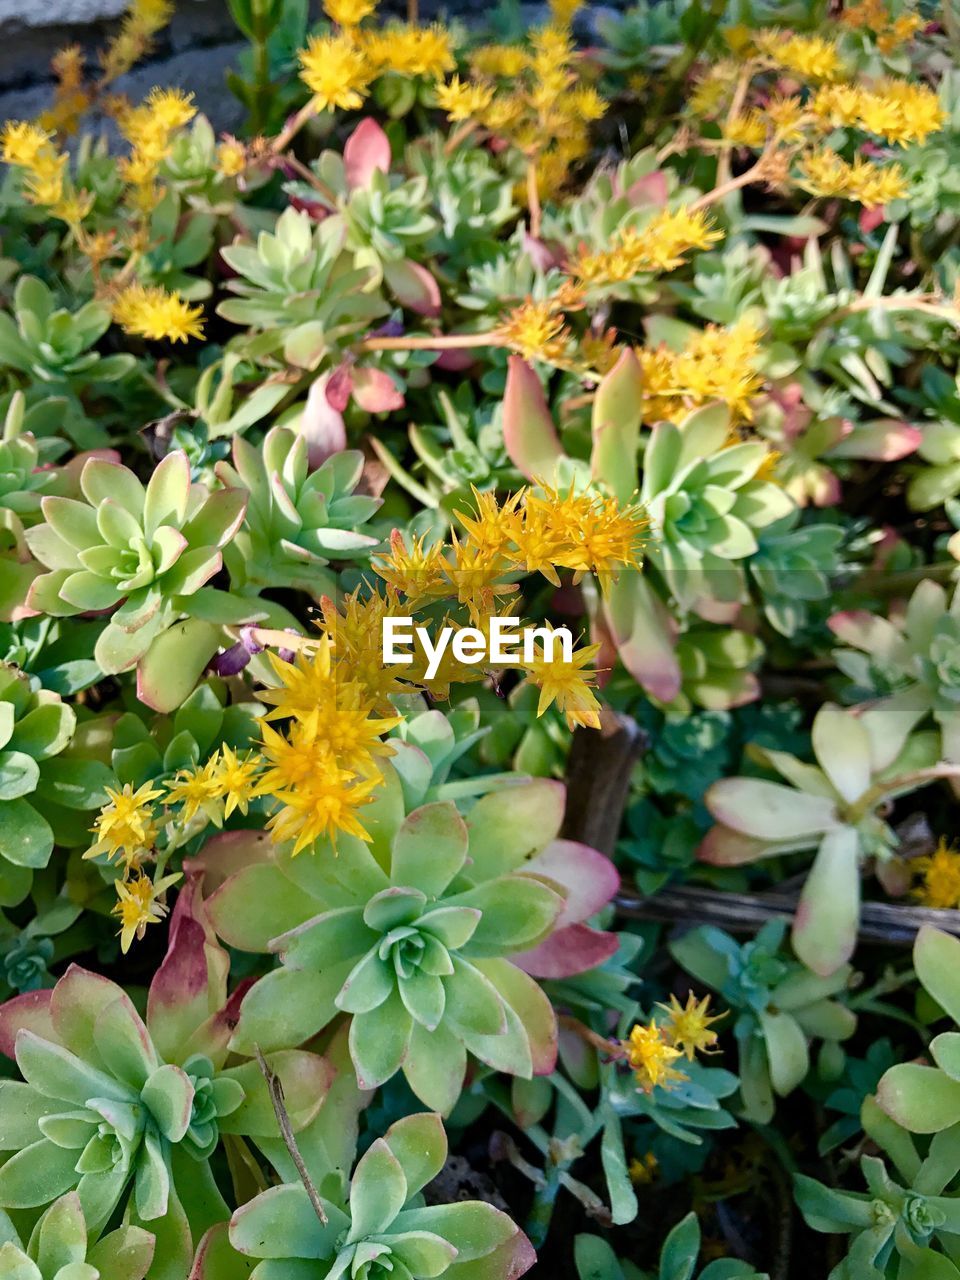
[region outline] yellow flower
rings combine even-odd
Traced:
[[[217,147],[217,169],[225,177],[237,177],[245,171],[247,163],[247,157],[245,145],[233,136],[228,136]]]
[[[276,842],[294,841],[293,854],[297,854],[324,835],[335,843],[337,832],[341,831],[367,841],[371,838],[354,811],[373,800],[372,792],[383,782],[381,774],[359,781],[353,772],[339,767],[327,746],[294,727],[288,740],[263,725],[265,754],[273,765],[260,782],[257,794],[270,796],[282,807],[266,824]]]
[[[723,130],[723,136],[725,140],[734,144],[757,148],[762,148],[766,140],[767,126],[764,116],[754,107],[746,112],[739,114],[725,124]]]
[[[74,227],[87,217],[92,210],[95,200],[93,193],[82,191],[71,191],[62,195],[59,201],[51,206],[51,214]]]
[[[42,152],[54,150],[51,146],[51,135],[32,122],[9,121],[4,125],[0,141],[3,162],[32,170]]]
[[[954,909],[960,906],[960,851],[950,846],[945,839],[941,839],[933,854],[913,860],[910,865],[920,878],[920,883],[913,889],[913,895],[923,906],[945,909]]]
[[[437,24],[421,27],[404,24],[396,24],[375,32],[361,32],[361,47],[376,77],[387,71],[406,76],[420,76],[430,79],[436,79],[453,70],[456,65],[449,31]]]
[[[356,27],[367,17],[374,13],[377,7],[377,0],[324,0],[323,9],[332,22],[341,27],[348,28]]]
[[[118,791],[108,787],[106,791],[110,801],[102,809],[92,829],[98,841],[82,855],[88,859],[104,854],[110,859],[121,855],[126,861],[137,857],[153,847],[158,834],[154,819],[152,802],[160,798],[162,791],[154,788],[148,781],[135,791],[128,782]]]
[[[537,359],[549,362],[561,361],[569,345],[570,333],[563,316],[553,300],[536,302],[529,299],[507,315],[496,332],[502,340],[526,359]]]
[[[554,658],[547,660],[541,647],[539,658],[523,664],[526,675],[525,683],[538,687],[540,691],[537,713],[540,717],[554,701],[559,711],[565,716],[569,729],[580,725],[593,728],[600,728],[599,704],[591,689],[596,679],[596,672],[583,670],[597,655],[601,645],[594,644],[575,651],[568,663],[562,659],[559,645],[554,645]]]
[[[128,286],[114,299],[112,311],[114,321],[129,334],[152,340],[166,339],[185,342],[192,337],[200,339],[203,335],[203,306],[189,304],[176,293],[169,293],[160,286],[144,286],[137,283]]]
[[[681,1005],[675,995],[671,993],[669,1005],[660,1004],[656,1006],[669,1015],[665,1030],[674,1044],[683,1051],[688,1061],[693,1061],[696,1053],[719,1052],[713,1048],[719,1036],[711,1028],[711,1024],[722,1019],[726,1014],[709,1015],[710,995],[699,1002],[691,990],[688,994],[686,1006]]]
[[[261,760],[253,751],[241,756],[224,743],[212,763],[211,778],[216,788],[216,797],[224,801],[223,818],[229,818],[235,809],[245,816],[248,812],[249,802],[253,798],[259,781]]]
[[[165,784],[168,790],[166,801],[168,805],[182,805],[180,820],[184,823],[190,823],[200,812],[218,828],[223,824],[224,808],[221,798],[221,792],[216,774],[217,758],[211,758],[204,765],[178,771],[173,781]]]
[[[561,26],[569,26],[581,5],[581,0],[549,0],[549,8],[553,21]]]
[[[301,77],[313,94],[316,110],[335,109],[352,110],[361,106],[374,72],[363,51],[348,33],[337,35],[311,38],[306,49],[300,51]]]
[[[755,33],[755,43],[759,50],[780,66],[806,79],[831,81],[840,78],[843,72],[843,65],[837,45],[834,41],[820,35],[792,35],[773,29]]]
[[[628,1175],[633,1185],[648,1185],[654,1182],[659,1172],[659,1162],[652,1151],[648,1151],[642,1158],[632,1158],[628,1167]]]
[[[652,1019],[647,1026],[636,1024],[632,1029],[628,1040],[621,1042],[627,1060],[634,1073],[639,1088],[648,1094],[657,1086],[669,1089],[678,1082],[688,1078],[685,1073],[669,1065],[682,1056],[681,1051],[669,1043],[663,1029]]]
[[[879,167],[859,157],[851,164],[829,149],[805,153],[800,159],[798,185],[816,196],[845,198],[872,207],[881,206],[906,195],[909,189],[902,169],[896,164]]]
[[[471,52],[469,56],[471,67],[480,74],[492,77],[515,79],[528,65],[529,55],[522,45],[491,44],[481,46]]]
[[[582,250],[571,262],[569,268],[571,275],[584,286],[600,286],[627,282],[642,274],[672,271],[683,263],[685,254],[694,249],[706,249],[722,238],[722,232],[714,228],[707,213],[680,208],[674,211],[665,210],[655,215],[641,231],[629,226],[615,236],[611,247],[593,252]]]
[[[463,121],[480,116],[491,104],[493,97],[493,88],[477,83],[461,82],[458,76],[454,76],[447,84],[438,84],[436,91],[437,104],[452,121]]]
[[[729,328],[711,325],[694,337],[679,353],[662,346],[655,349],[642,349],[637,352],[644,378],[644,421],[651,422],[663,420],[678,421],[691,409],[713,400],[723,400],[730,408],[734,416],[748,421],[752,419],[751,403],[762,387],[762,378],[754,371],[760,352],[761,331],[750,316],[746,316]]]
[[[905,147],[913,142],[922,143],[932,134],[942,129],[947,117],[935,92],[929,86],[901,79],[890,78],[879,82],[870,90],[861,91],[859,99],[858,124],[864,130],[884,138],[887,142]]]
[[[135,937],[141,941],[149,924],[160,922],[168,913],[168,907],[158,900],[168,888],[181,878],[180,873],[168,875],[154,883],[145,875],[141,873],[138,879],[126,882],[118,880],[115,884],[118,901],[112,910],[114,914],[120,917],[121,925],[120,935],[122,953],[127,953]]]

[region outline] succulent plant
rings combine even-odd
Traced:
[[[766,1276],[758,1272],[747,1263],[735,1258],[716,1258],[697,1273],[696,1266],[701,1247],[701,1228],[695,1213],[691,1212],[672,1228],[663,1241],[656,1273],[640,1268],[631,1261],[618,1258],[610,1244],[602,1237],[584,1233],[576,1236],[574,1242],[574,1260],[580,1280],[695,1280],[727,1280],[767,1280]]]
[[[710,925],[693,929],[668,945],[673,958],[691,975],[721,995],[736,1017],[732,1028],[740,1049],[739,1072],[743,1115],[756,1122],[769,1123],[774,1111],[774,1095],[785,1097],[804,1081],[810,1069],[810,1041],[816,1038],[835,1045],[853,1035],[857,1017],[835,998],[848,986],[852,971],[849,966],[835,968],[829,977],[822,976],[790,957],[782,946],[786,927],[782,921],[769,921],[750,942],[740,944],[728,934]]]
[[[450,1280],[511,1280],[524,1274],[536,1259],[528,1239],[504,1212],[485,1202],[465,1199],[452,1204],[425,1205],[421,1190],[442,1170],[447,1154],[446,1136],[438,1116],[418,1113],[397,1121],[370,1145],[353,1170],[348,1196],[342,1203],[320,1198],[324,1219],[320,1218],[303,1183],[284,1183],[259,1194],[233,1214],[228,1235],[233,1248],[247,1257],[259,1260],[250,1274],[251,1280],[278,1280],[283,1276],[336,1277],[347,1273],[359,1280],[433,1280],[442,1276]],[[204,1274],[204,1280],[219,1280],[213,1268]]]
[[[30,607],[58,617],[90,612],[111,614],[96,642],[95,657],[104,673],[117,673],[137,667],[139,696],[157,709],[172,709],[191,688],[218,646],[221,623],[248,621],[252,606],[206,585],[222,566],[222,548],[234,537],[243,519],[248,497],[243,489],[222,489],[211,494],[191,482],[189,462],[184,452],[168,453],[144,486],[132,471],[119,464],[92,457],[79,477],[83,500],[49,496],[41,501],[45,522],[27,531],[29,549],[50,571],[35,579],[28,598]]]
[[[877,1090],[877,1102],[884,1112],[905,1129],[916,1134],[944,1134],[944,1145],[949,1132],[955,1148],[960,1118],[960,1030],[941,1031],[930,1041],[929,1050],[934,1065],[912,1062],[894,1065],[884,1073]],[[919,984],[935,1003],[937,1018],[947,1016],[955,1028],[960,1026],[960,940],[926,924],[918,931],[913,948],[914,967]]]
[[[704,803],[718,824],[707,833],[698,853],[703,862],[725,866],[742,865],[781,854],[814,848],[818,850],[802,891],[791,936],[797,955],[817,974],[827,976],[845,964],[854,950],[859,922],[861,865],[865,859],[876,859],[881,877],[899,842],[882,813],[889,798],[906,794],[937,779],[957,776],[958,766],[941,763],[936,735],[919,733],[903,742],[894,717],[867,717],[828,703],[819,709],[812,726],[813,766],[783,751],[756,749],[757,759],[787,780],[790,785],[759,778],[731,777],[712,784]]]
[[[153,1235],[138,1226],[123,1225],[95,1242],[90,1240],[79,1196],[73,1191],[58,1198],[42,1216],[24,1246],[8,1216],[0,1212],[0,1274],[12,1280],[143,1280],[152,1262],[155,1243]]]
[[[52,440],[39,441],[29,432],[23,430],[25,419],[25,398],[19,390],[11,398],[0,439],[0,621],[11,621],[22,608],[31,583],[40,570],[31,556],[24,537],[24,528],[40,519],[41,494],[53,490],[59,477],[55,470],[41,464],[56,448],[57,442]]]
[[[430,272],[416,259],[423,256],[425,246],[438,226],[430,211],[430,195],[425,175],[404,179],[391,175],[391,148],[388,136],[373,118],[366,118],[356,127],[340,151],[325,150],[313,166],[324,190],[320,192],[304,184],[292,184],[287,191],[311,201],[327,205],[336,223],[342,223],[346,232],[345,247],[353,253],[356,268],[369,269],[372,286],[384,284],[400,303],[421,314],[434,314],[439,311],[440,291]],[[335,198],[327,203],[323,192],[328,192]]]
[[[90,760],[75,768],[60,757],[72,740],[77,722],[76,712],[53,691],[34,687],[30,678],[8,663],[0,663],[0,862],[0,903],[10,906],[22,900],[30,889],[33,870],[47,866],[56,838],[71,843],[62,819],[70,817],[62,811],[91,810],[106,802],[105,787],[114,780],[109,768]]]
[[[863,1154],[859,1165],[867,1191],[826,1186],[803,1174],[794,1174],[795,1199],[807,1223],[814,1231],[849,1236],[846,1255],[831,1271],[828,1280],[881,1280],[885,1276],[922,1277],[950,1280],[960,1274],[956,1262],[956,1235],[960,1228],[960,1200],[956,1194],[960,1160],[957,1126],[939,1132],[922,1157],[908,1132],[882,1112],[875,1098],[868,1097],[862,1107],[862,1122],[867,1135],[893,1164],[897,1177],[892,1176],[883,1157]]]
[[[809,603],[828,599],[831,588],[831,575],[841,569],[840,548],[845,534],[839,526],[825,523],[811,523],[797,527],[800,512],[795,512],[761,531],[757,552],[750,558],[748,570],[751,581],[759,595],[767,621],[779,634],[794,637],[807,624]]]
[[[941,730],[943,758],[960,763],[960,591],[955,589],[949,603],[946,589],[929,578],[918,583],[901,617],[890,620],[864,610],[836,612],[828,621],[832,632],[850,648],[834,651],[835,663],[855,685],[859,696],[879,695],[878,700],[862,714],[869,720],[882,721],[887,734],[902,742],[911,729],[927,716],[932,716]]]
[[[921,382],[926,411],[935,420],[924,423],[917,454],[928,466],[917,469],[910,481],[907,492],[910,505],[916,510],[924,511],[935,508],[960,493],[960,389],[955,378],[942,369],[927,365],[923,370]]]
[[[408,147],[405,160],[412,173],[425,179],[432,204],[440,225],[433,239],[439,242],[438,249],[444,258],[465,262],[484,260],[486,250],[498,245],[497,231],[516,213],[511,188],[504,180],[485,146],[461,146],[451,153],[445,152],[442,140],[438,136],[424,139]]]
[[[222,257],[238,276],[229,281],[229,289],[240,297],[221,302],[217,312],[229,321],[269,334],[273,342],[256,341],[259,359],[273,351],[281,352],[288,362],[305,369],[315,369],[326,354],[387,313],[386,304],[371,285],[371,270],[353,266],[353,255],[345,249],[346,227],[330,218],[315,226],[306,213],[289,208],[279,218],[273,233],[262,231],[256,247],[238,242],[221,250]]]
[[[93,348],[111,324],[110,308],[97,300],[88,302],[75,311],[57,307],[55,295],[39,278],[25,274],[19,278],[14,295],[14,317],[0,314],[0,360],[7,366],[26,374],[31,380],[56,386],[65,384],[77,390],[95,381],[107,382],[119,379],[135,367],[135,357],[128,353],[102,356]]]
[[[776,483],[756,476],[768,452],[759,441],[729,443],[730,415],[726,405],[714,404],[692,412],[679,426],[663,421],[654,428],[644,454],[640,498],[650,516],[654,535],[648,551],[648,563],[655,571],[656,581],[648,581],[648,574],[623,573],[610,587],[605,605],[607,623],[625,667],[656,700],[670,705],[680,692],[684,676],[674,647],[678,627],[659,592],[681,613],[712,604],[728,608],[745,598],[744,562],[758,551],[761,532],[793,512],[793,502]]]
[[[331,558],[344,560],[367,554],[379,539],[357,530],[370,520],[380,505],[379,499],[354,492],[362,475],[363,455],[357,450],[336,453],[310,472],[307,439],[286,428],[274,427],[268,432],[259,449],[238,435],[233,444],[233,465],[222,461],[215,470],[229,491],[249,491],[246,519],[224,552],[232,583],[240,590],[257,591],[267,587],[290,587],[308,591],[316,597],[336,591],[334,575],[325,569]]]
[[[169,951],[151,985],[145,1023],[123,990],[107,979],[72,965],[54,988],[15,997],[0,1008],[0,1051],[15,1059],[26,1081],[0,1080],[0,1149],[13,1153],[0,1168],[0,1206],[9,1209],[39,1208],[75,1188],[89,1232],[101,1232],[120,1203],[125,1204],[128,1224],[150,1223],[157,1240],[157,1260],[150,1274],[158,1280],[186,1280],[195,1241],[214,1222],[230,1216],[207,1163],[222,1133],[245,1134],[255,1141],[279,1136],[266,1081],[254,1061],[224,1069],[230,1034],[244,989],[228,1000],[225,987],[230,960],[209,932],[195,885],[188,885],[180,894],[172,921]],[[294,1129],[303,1127],[321,1107],[332,1074],[324,1059],[305,1052],[274,1055],[268,1062],[285,1087],[287,1109]]]
[[[616,939],[582,924],[614,893],[618,879],[608,859],[585,846],[556,838],[563,812],[564,788],[550,781],[518,782],[479,798],[464,821],[451,801],[432,801],[405,813],[400,775],[387,764],[384,784],[363,816],[375,838],[371,847],[355,837],[338,837],[336,849],[318,847],[312,857],[291,858],[281,845],[274,850],[255,833],[232,833],[208,843],[198,862],[206,868],[230,871],[208,902],[218,933],[235,948],[279,952],[284,964],[259,981],[245,1002],[233,1042],[238,1051],[301,1044],[342,1012],[351,1014],[350,1048],[360,1086],[376,1088],[402,1069],[414,1093],[430,1106],[447,1113],[459,1096],[469,1052],[491,1067],[525,1077],[552,1071],[556,1052],[556,1020],[550,1004],[531,975],[562,976],[592,966],[617,947]]]

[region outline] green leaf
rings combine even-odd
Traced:
[[[0,856],[17,866],[36,868],[42,868],[47,865],[54,846],[53,832],[46,821],[29,802],[21,798],[0,804]]]
[[[402,1167],[407,1189],[407,1199],[411,1198],[424,1186],[441,1172],[447,1157],[447,1139],[443,1125],[438,1116],[431,1114],[418,1114],[404,1117],[391,1125],[384,1136],[385,1141]]]
[[[407,816],[393,842],[392,859],[392,878],[396,884],[414,886],[430,897],[439,897],[463,866],[467,853],[467,829],[453,802],[439,802],[420,807]]]
[[[956,1024],[960,1025],[960,940],[928,925],[923,925],[917,934],[913,955],[918,980],[931,997],[940,1005]]]
[[[17,722],[15,729],[7,745],[14,750],[24,752],[39,761],[60,753],[69,743],[76,725],[76,715],[72,708],[57,699],[35,707]]]
[[[45,762],[42,768],[36,790],[39,797],[72,810],[86,811],[100,808],[108,802],[106,787],[116,787],[117,779],[111,769],[96,760],[87,760],[71,756]]]
[[[325,1226],[321,1223],[302,1184],[290,1184],[273,1187],[239,1208],[232,1217],[229,1230],[230,1242],[239,1252],[259,1258],[325,1258],[333,1255],[337,1238],[349,1223],[342,1210],[327,1202],[322,1202],[329,1222]]]
[[[759,1015],[769,1062],[770,1075],[774,1090],[781,1096],[786,1096],[803,1081],[809,1069],[809,1056],[805,1036],[793,1016],[787,1013],[762,1010]]]
[[[377,1088],[393,1076],[403,1063],[410,1038],[413,1020],[403,1005],[397,992],[393,992],[385,1002],[372,1012],[355,1015],[351,1024],[349,1036],[350,1050],[360,1087],[364,1089]]]
[[[699,1252],[701,1231],[698,1220],[695,1213],[691,1212],[684,1217],[668,1234],[661,1250],[659,1274],[661,1280],[691,1280]]]
[[[10,801],[31,793],[35,790],[39,775],[39,766],[31,756],[16,750],[0,751],[0,801]]]
[[[960,1121],[960,1082],[954,1080],[938,1069],[913,1063],[903,1063],[890,1068],[881,1079],[877,1091],[877,1099],[882,1109],[899,1124],[912,1133],[936,1133]]]
[[[581,1233],[574,1237],[574,1260],[579,1280],[624,1280],[623,1270],[611,1245],[601,1237],[591,1234]]]
[[[350,1194],[350,1208],[352,1223],[347,1243],[355,1243],[370,1236],[387,1233],[408,1198],[407,1186],[401,1164],[383,1138],[377,1138],[358,1162],[352,1178]]]

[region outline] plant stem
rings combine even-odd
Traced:
[[[529,157],[527,165],[526,182],[530,228],[530,235],[538,240],[541,232],[542,213],[537,182],[537,174],[535,157]]]
[[[316,1215],[323,1226],[328,1226],[328,1218],[318,1193],[307,1170],[296,1141],[284,1103],[283,1090],[280,1080],[267,1063],[258,1045],[254,1045],[255,1056],[266,1083],[281,1134]]]
[[[271,89],[269,73],[269,51],[267,41],[269,27],[266,21],[266,8],[264,0],[253,0],[252,5],[252,52],[254,87],[254,93],[252,101],[250,126],[252,131],[257,134],[263,131],[266,123],[266,115]]]
[[[373,337],[365,339],[358,344],[358,349],[363,352],[393,350],[397,351],[414,350],[441,350],[470,349],[480,347],[502,347],[509,344],[495,330],[471,334],[458,334],[427,336]]]
[[[279,154],[286,150],[292,140],[303,126],[316,112],[313,96],[289,121],[284,128],[274,139],[271,145],[271,151],[275,154]]]

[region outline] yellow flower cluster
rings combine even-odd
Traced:
[[[810,101],[810,110],[829,127],[851,126],[880,137],[889,143],[904,147],[913,142],[922,143],[931,134],[941,129],[947,118],[935,92],[927,86],[899,78],[890,78],[878,82],[868,89],[852,84],[822,86]]]
[[[186,94],[176,89],[164,89],[157,87],[152,90],[143,103],[135,107],[122,103],[116,111],[117,123],[122,134],[131,145],[131,154],[121,159],[120,170],[123,177],[133,190],[133,204],[142,211],[150,211],[159,200],[162,193],[157,182],[159,168],[170,152],[176,132],[192,120],[196,113],[192,94]]]
[[[667,1015],[664,1020],[651,1019],[647,1025],[637,1024],[632,1028],[628,1039],[620,1042],[619,1051],[633,1070],[638,1088],[648,1094],[658,1087],[669,1090],[679,1083],[688,1079],[687,1073],[671,1065],[683,1056],[692,1063],[697,1052],[716,1052],[717,1033],[710,1026],[725,1015],[709,1015],[710,996],[698,1001],[691,991],[685,1005],[681,1005],[675,996],[671,994],[670,1005],[657,1005]]]
[[[692,409],[715,400],[721,400],[728,405],[734,417],[748,421],[752,419],[751,402],[762,386],[762,379],[756,371],[762,333],[751,318],[745,317],[729,328],[711,325],[695,336],[679,352],[662,345],[656,348],[638,349],[637,353],[643,372],[644,398],[644,420],[649,423],[664,420],[678,422]]]
[[[53,104],[39,116],[38,124],[56,134],[71,134],[76,131],[80,118],[92,101],[94,93],[84,84],[84,52],[78,44],[60,49],[51,60],[51,65],[56,81]]]
[[[203,338],[203,307],[186,302],[178,294],[168,292],[160,286],[146,286],[136,283],[125,287],[114,299],[112,305],[113,319],[126,333],[154,341],[167,340],[184,343],[190,338]]]
[[[170,23],[174,10],[173,0],[132,0],[124,17],[119,31],[101,55],[102,84],[108,84],[127,72],[141,58],[150,50],[155,35]]]
[[[757,49],[779,67],[807,80],[830,81],[841,79],[844,67],[836,42],[820,35],[802,35],[787,33],[774,28],[756,32],[753,39]]]
[[[501,340],[526,359],[536,359],[558,364],[563,362],[570,345],[571,333],[565,322],[564,311],[583,305],[576,290],[564,289],[561,293],[545,300],[535,301],[529,298],[506,316],[496,332]]]
[[[627,227],[619,233],[609,248],[597,250],[582,248],[566,268],[580,286],[595,288],[627,283],[642,275],[673,271],[685,262],[685,255],[695,249],[707,249],[722,238],[722,232],[713,227],[709,215],[700,210],[693,211],[683,207],[673,211],[666,209],[659,212],[642,228]]]
[[[142,939],[148,924],[160,922],[167,910],[162,899],[167,889],[181,877],[177,874],[152,880],[144,871],[144,863],[154,858],[154,848],[159,832],[153,803],[164,794],[149,781],[136,790],[127,782],[120,790],[106,789],[109,800],[100,813],[92,830],[97,840],[82,856],[87,859],[105,854],[108,861],[118,859],[122,865],[121,877],[114,883],[118,899],[112,912],[121,919],[121,948],[125,955],[136,936]]]
[[[924,906],[943,909],[955,909],[960,907],[960,852],[941,838],[933,854],[915,859],[910,865],[920,879],[913,891],[913,896]]]
[[[870,30],[875,37],[877,45],[881,52],[887,54],[911,39],[925,25],[922,15],[906,10],[894,18],[884,0],[860,0],[860,2],[843,7],[838,19],[851,30]]]
[[[554,5],[552,22],[532,33],[529,46],[497,44],[482,45],[470,54],[472,79],[463,83],[457,76],[437,89],[437,102],[453,122],[470,121],[499,137],[506,138],[530,159],[540,196],[550,194],[563,184],[571,165],[585,154],[589,144],[589,126],[604,115],[608,106],[593,85],[585,82],[568,24],[576,5]]]
[[[175,807],[181,837],[201,831],[209,822],[218,827],[236,810],[245,815],[258,785],[262,761],[252,753],[241,756],[224,743],[204,765],[181,770],[172,781],[159,785],[149,781],[135,790],[128,782],[119,790],[107,789],[108,803],[103,807],[92,829],[95,840],[82,857],[89,859],[101,856],[121,864],[121,876],[114,882],[118,900],[112,911],[121,919],[121,948],[125,954],[135,938],[143,938],[147,925],[159,922],[168,912],[162,900],[166,890],[180,878],[179,874],[149,877],[145,864],[162,860],[156,849],[162,826],[174,816],[169,812],[159,816],[156,803],[160,800],[167,811]]]
[[[311,37],[306,48],[299,53],[301,77],[313,95],[313,110],[353,110],[360,107],[374,80],[387,73],[411,77],[439,78],[455,66],[449,31],[437,24],[423,27],[396,23],[380,30],[364,29],[360,24],[376,11],[376,0],[326,0],[324,10],[337,29],[333,34]]]
[[[1,157],[3,161],[22,170],[24,175],[24,189],[27,200],[32,204],[46,208],[54,216],[75,226],[89,213],[93,203],[93,196],[83,191],[76,190],[70,180],[67,155],[58,149],[48,131],[35,123],[19,121],[7,121],[0,136]]]
[[[909,187],[902,170],[898,164],[879,166],[858,156],[851,164],[835,152],[825,148],[802,155],[798,164],[798,185],[813,195],[821,197],[837,197],[850,200],[871,208],[879,207],[908,194]]]

